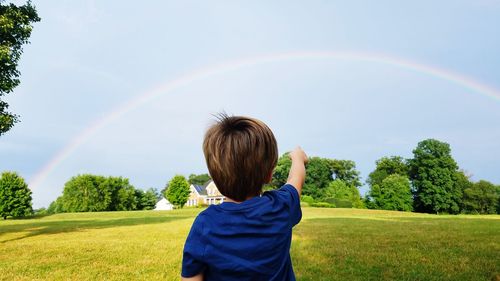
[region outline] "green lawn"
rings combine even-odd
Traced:
[[[348,209],[327,209],[303,208],[303,221],[295,228],[291,252],[297,280],[500,280],[500,216],[442,216],[396,212]],[[0,221],[0,280],[178,280],[183,244],[193,219],[200,209],[187,209],[183,210],[63,214],[34,219]]]

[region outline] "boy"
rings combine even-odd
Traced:
[[[210,175],[221,193],[226,197],[226,201],[219,205],[212,205],[198,215],[193,224],[184,247],[182,267],[182,280],[215,280],[219,281],[230,280],[295,280],[289,251],[291,244],[292,227],[301,220],[300,196],[305,177],[305,165],[308,158],[300,147],[290,153],[292,164],[287,183],[280,189],[262,193],[262,186],[271,181],[273,170],[277,163],[278,154],[276,140],[271,130],[262,122],[256,119],[222,114],[218,117],[218,122],[207,130],[203,144],[203,150]]]

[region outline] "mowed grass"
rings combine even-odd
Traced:
[[[500,280],[500,216],[442,216],[397,212],[368,210],[303,208],[303,220],[294,230],[291,253],[297,280]],[[179,280],[183,244],[194,218],[201,209],[183,209],[185,210],[60,214],[33,219],[0,221],[0,280]]]

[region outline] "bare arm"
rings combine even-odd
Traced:
[[[185,277],[181,277],[181,280],[184,281],[203,281],[203,273],[201,273],[192,277],[187,278]]]
[[[305,179],[306,174],[305,165],[308,160],[308,158],[304,151],[299,147],[297,147],[289,155],[292,161],[292,163],[289,174],[288,178],[287,183],[293,185],[297,190],[300,197],[301,192]]]

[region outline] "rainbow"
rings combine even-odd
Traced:
[[[334,60],[355,61],[387,65],[423,74],[447,81],[478,94],[500,101],[500,92],[495,89],[464,75],[434,66],[398,57],[378,53],[356,52],[310,51],[292,52],[269,54],[236,59],[198,69],[161,84],[123,103],[92,123],[73,138],[46,163],[31,179],[29,185],[31,189],[35,189],[53,170],[73,153],[84,143],[101,129],[110,124],[132,110],[143,105],[160,96],[189,85],[197,81],[211,76],[218,75],[262,64],[299,60]]]

